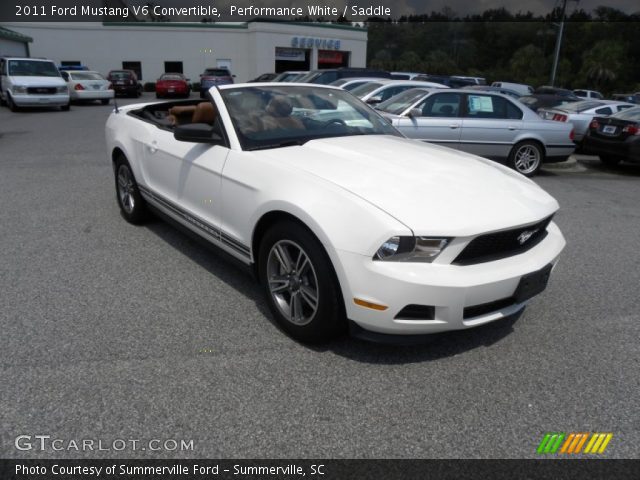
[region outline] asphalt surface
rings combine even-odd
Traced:
[[[532,458],[545,432],[612,432],[605,458],[639,458],[640,432],[640,303],[637,292],[640,281],[639,233],[640,165],[603,168],[595,158],[579,157],[576,168],[546,170],[535,180],[559,200],[562,208],[555,219],[569,241],[545,293],[535,299],[519,318],[433,338],[429,344],[410,347],[381,346],[344,337],[322,348],[309,348],[290,339],[271,322],[257,285],[244,271],[159,220],[138,228],[126,223],[119,214],[102,130],[112,106],[73,106],[71,111],[0,111],[0,457],[275,458]],[[193,440],[193,450],[75,451],[68,442],[91,439],[112,447],[114,440]],[[39,451],[35,435],[50,435],[64,449]],[[33,449],[22,451],[14,446],[17,435],[31,435]]]

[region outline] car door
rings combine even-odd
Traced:
[[[460,129],[462,122],[460,115],[460,105],[463,94],[455,92],[443,92],[430,95],[414,106],[411,114],[407,113],[397,121],[397,127],[406,137],[457,149],[460,138]]]
[[[506,159],[522,127],[523,111],[506,97],[484,93],[465,93],[460,142],[460,150],[491,159]]]
[[[221,187],[221,174],[229,152],[228,144],[214,145],[203,143],[177,141],[170,130],[156,129],[157,133],[149,137],[149,142],[143,146],[143,165],[146,181],[153,194],[158,197],[163,206],[186,221],[195,229],[211,235],[219,230],[221,207],[220,191]],[[216,121],[215,128],[219,135],[226,139],[226,135],[220,122]]]

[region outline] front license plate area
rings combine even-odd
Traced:
[[[522,303],[545,290],[549,279],[552,268],[551,263],[541,270],[527,274],[522,277],[514,294],[515,303]]]

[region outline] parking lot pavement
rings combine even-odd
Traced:
[[[517,318],[475,329],[436,336],[426,345],[411,347],[380,346],[345,338],[318,349],[293,342],[271,322],[257,286],[246,273],[159,220],[137,228],[120,217],[103,136],[104,123],[112,107],[74,105],[70,112],[0,110],[0,272],[0,456],[24,458],[52,457],[138,457],[145,458],[204,457],[509,458],[532,457],[545,432],[613,432],[605,457],[639,458],[640,320],[637,287],[640,283],[640,256],[638,252],[640,174],[637,166],[623,165],[617,169],[604,168],[594,159],[578,159],[584,172],[545,171],[534,180],[556,197],[562,206],[555,219],[569,242],[546,290]],[[96,439],[110,446],[114,439],[164,439],[193,440],[193,450],[55,451],[17,450],[13,444],[17,435],[45,435],[64,440]]]

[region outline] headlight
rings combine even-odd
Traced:
[[[420,237],[394,236],[384,242],[373,257],[374,260],[408,262],[417,262],[430,263],[438,256],[451,240],[451,238],[433,237]]]
[[[57,93],[68,93],[68,87],[66,86],[59,86],[61,87],[57,87]]]
[[[27,87],[25,86],[13,86],[12,92],[14,93],[12,94],[26,94],[27,92]]]

